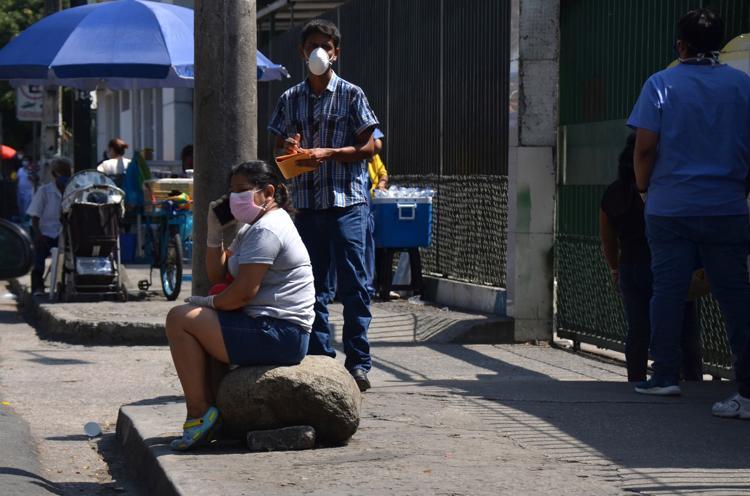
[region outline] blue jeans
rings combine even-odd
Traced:
[[[365,252],[365,268],[367,272],[367,288],[371,301],[374,297],[375,293],[375,267],[376,263],[375,256],[374,226],[375,222],[373,213],[370,209],[367,226]],[[336,275],[336,263],[333,258],[327,280],[328,281],[327,302],[329,303],[335,301],[337,284]]]
[[[654,279],[653,294],[651,302],[651,350],[655,374],[670,379],[677,379],[680,365],[680,337],[685,299],[690,285],[693,269],[702,263],[714,297],[718,302],[725,320],[738,382],[750,385],[750,357],[742,355],[750,334],[750,283],[748,279],[747,259],[750,230],[747,216],[666,217],[647,215],[646,220],[647,235],[652,257],[652,271]]]
[[[369,294],[367,290],[367,273],[365,261],[366,236],[369,208],[365,203],[345,208],[333,208],[325,210],[300,209],[295,218],[297,228],[311,258],[316,290],[315,316],[307,354],[335,356],[335,351],[332,346],[328,320],[329,314],[327,306],[330,300],[330,273],[333,259],[337,275],[337,294],[344,307],[344,324],[342,332],[343,345],[346,356],[345,367],[351,371],[358,368],[368,372],[372,368],[367,333],[371,319]]]
[[[628,328],[625,350],[628,381],[635,382],[645,381],[647,377],[647,367],[649,343],[651,335],[650,312],[650,302],[652,295],[652,275],[649,263],[621,263],[619,267],[620,275],[620,288],[623,300]],[[683,323],[681,331],[681,372],[684,380],[698,381],[702,379],[702,363],[700,347],[699,330],[697,321],[695,303],[686,301],[683,316]]]
[[[227,353],[232,364],[244,366],[273,365],[294,365],[300,363],[307,353],[309,336],[301,326],[285,320],[269,317],[253,317],[240,310],[230,311],[217,311],[221,330]]]
[[[375,221],[374,214],[370,208],[368,216],[368,220],[366,236],[365,257],[366,262],[365,266],[367,274],[367,289],[371,300],[375,294],[375,268],[376,264],[375,259],[375,244],[374,235]]]

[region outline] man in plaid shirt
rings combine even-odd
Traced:
[[[379,123],[361,89],[337,76],[330,66],[339,55],[340,33],[335,24],[324,20],[313,20],[303,28],[300,51],[309,69],[308,79],[287,90],[280,98],[267,130],[277,136],[276,155],[294,153],[303,149],[312,156],[311,163],[318,165],[316,170],[291,178],[292,201],[298,210],[295,222],[312,261],[316,289],[315,318],[307,354],[335,356],[328,323],[328,274],[333,259],[338,279],[337,293],[344,306],[343,344],[346,355],[346,366],[363,392],[371,386],[366,376],[371,367],[367,332],[371,319],[365,262],[366,231],[369,213],[369,180],[367,162],[374,154],[373,131]]]

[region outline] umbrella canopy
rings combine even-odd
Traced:
[[[721,51],[720,60],[725,63],[750,75],[750,32],[739,36],[730,41]]]
[[[4,145],[0,145],[0,159],[7,160],[9,160],[16,156],[17,151],[11,147]]]
[[[192,87],[194,74],[194,10],[169,4],[140,0],[118,0],[66,9],[44,18],[27,29],[0,50],[0,79],[11,79],[13,84],[54,84],[90,90],[103,85],[113,90],[159,87]],[[258,53],[259,80],[277,79],[286,74],[286,70]]]

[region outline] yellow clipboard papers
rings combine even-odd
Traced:
[[[310,159],[311,157],[308,153],[302,152],[300,153],[285,155],[276,157],[276,162],[285,179],[290,179],[298,175],[308,172],[314,171],[318,166],[302,165],[299,163]]]

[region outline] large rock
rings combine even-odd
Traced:
[[[249,431],[281,428],[293,426],[308,425],[314,427],[319,442],[323,444],[344,444],[358,429],[360,415],[361,395],[355,382],[347,370],[332,358],[324,356],[307,356],[298,366],[283,366],[240,367],[229,372],[220,385],[217,397],[217,405],[222,414],[225,432],[243,438]]]

